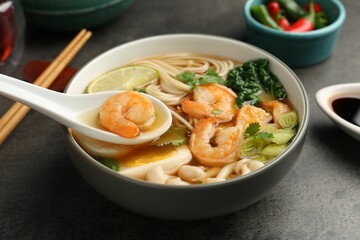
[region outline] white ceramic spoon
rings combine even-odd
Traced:
[[[132,145],[138,144],[150,141],[165,133],[171,125],[172,119],[171,113],[167,106],[159,100],[149,95],[144,95],[151,100],[157,110],[156,115],[163,115],[164,122],[161,124],[157,124],[158,127],[142,133],[138,136],[134,138],[127,138],[121,137],[113,133],[93,127],[85,123],[80,117],[85,113],[95,109],[99,109],[106,99],[107,99],[121,91],[95,93],[93,94],[82,94],[74,95],[61,93],[53,91],[4,75],[0,74],[0,94],[28,106],[33,109],[38,111],[60,123],[85,135],[102,141],[119,144]]]
[[[354,138],[360,141],[360,127],[347,121],[335,113],[332,107],[332,102],[337,99],[347,97],[360,99],[360,83],[345,83],[343,84],[339,84],[326,87],[321,89],[317,91],[316,96],[316,100],[318,104],[324,113],[331,119],[344,131]],[[360,115],[358,112],[354,119],[354,123],[360,124]]]

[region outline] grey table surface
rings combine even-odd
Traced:
[[[348,14],[337,46],[331,57],[323,63],[313,66],[294,70],[306,88],[311,105],[311,116],[307,138],[302,152],[296,165],[286,177],[272,192],[256,203],[247,208],[229,215],[198,221],[170,221],[150,218],[133,213],[114,204],[97,193],[83,180],[74,167],[65,150],[62,131],[60,124],[32,110],[0,148],[0,239],[185,239],[360,239],[360,144],[344,133],[321,112],[315,101],[315,92],[321,88],[333,84],[359,81],[360,65],[360,19],[358,15],[360,8],[360,1],[343,0]],[[93,30],[93,36],[84,48],[72,62],[70,66],[79,68],[95,56],[115,46],[132,40],[154,35],[170,33],[201,33],[218,35],[240,40],[245,40],[245,27],[242,11],[244,0],[175,0],[171,1],[151,0],[137,0],[131,8],[112,22]],[[75,33],[54,33],[28,28],[26,34],[26,45],[21,63],[12,76],[21,77],[21,66],[31,60],[43,60],[52,61],[73,37]],[[0,113],[2,115],[13,102],[0,96]]]

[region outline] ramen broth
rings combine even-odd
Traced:
[[[164,146],[157,146],[152,143],[157,140],[155,138],[154,141],[147,143],[135,145],[123,146],[124,151],[119,151],[119,153],[111,156],[114,160],[121,161],[121,163],[129,167],[134,167],[162,160],[176,154],[176,147],[170,145]],[[95,108],[88,111],[84,112],[79,115],[79,120],[84,123],[92,127],[107,131],[99,122],[99,112],[100,108]],[[148,128],[141,131],[144,132],[150,131],[159,127],[163,124],[166,120],[164,116],[156,113],[156,118],[153,124]],[[115,144],[102,142],[102,148],[113,148]],[[156,112],[160,112],[159,106],[154,106]],[[78,137],[76,137],[80,133],[73,133],[76,139],[81,142]],[[102,157],[95,154],[91,154],[93,158]],[[116,147],[121,148],[121,144]]]

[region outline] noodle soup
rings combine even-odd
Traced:
[[[285,150],[296,134],[298,125],[297,112],[292,106],[282,85],[276,76],[268,68],[268,59],[256,59],[242,63],[219,57],[188,53],[172,54],[147,57],[135,60],[110,72],[119,71],[123,68],[139,67],[158,73],[157,77],[135,87],[124,90],[137,91],[142,91],[163,101],[171,109],[173,116],[173,122],[171,128],[165,134],[151,142],[135,146],[125,146],[106,143],[86,137],[76,132],[71,133],[82,148],[101,163],[121,174],[141,180],[155,183],[177,185],[206,184],[224,181],[247,174],[260,168],[278,156]],[[103,81],[113,81],[107,79]]]

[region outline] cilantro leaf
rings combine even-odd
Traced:
[[[192,86],[195,85],[196,80],[195,73],[187,71],[177,75],[176,78],[187,84]]]
[[[273,134],[268,132],[260,132],[256,134],[252,137],[257,138],[266,139],[271,140],[273,138]]]
[[[199,77],[199,82],[200,86],[202,84],[212,83],[216,83],[224,85],[225,84],[225,80],[216,73],[214,69],[209,69],[200,79]]]
[[[119,170],[119,161],[114,159],[106,158],[98,158],[97,160],[102,164],[107,167],[113,170],[118,172]]]
[[[190,85],[192,88],[198,85],[200,85],[210,83],[216,83],[224,85],[225,84],[225,80],[216,73],[214,69],[209,69],[208,71],[204,73],[204,75],[197,79],[195,73],[187,71],[177,75],[176,78],[180,80],[186,84]]]
[[[259,139],[266,139],[271,140],[273,138],[273,134],[268,132],[260,132],[260,124],[258,123],[250,123],[245,132],[245,137],[247,138],[251,137]]]
[[[133,91],[141,92],[142,93],[146,93],[146,92],[145,88],[141,88],[137,87],[139,88],[134,88]]]
[[[260,129],[260,124],[258,123],[250,123],[248,127],[247,127],[245,132],[245,136],[248,137],[255,135]]]

